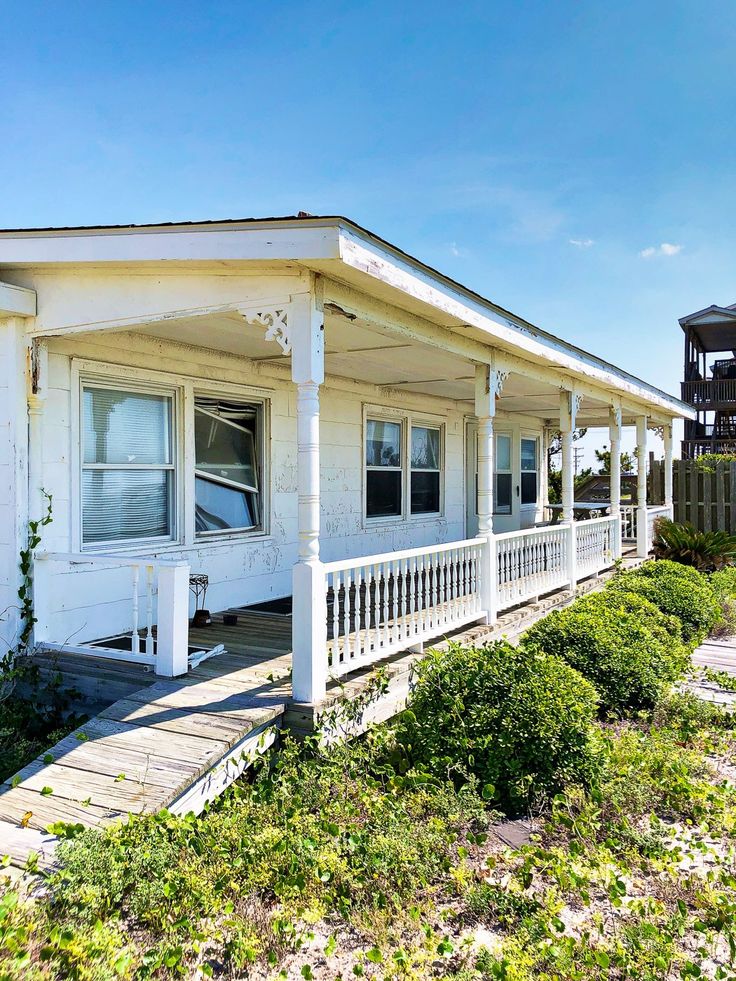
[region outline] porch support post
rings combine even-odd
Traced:
[[[609,412],[610,467],[610,516],[616,519],[616,525],[613,535],[614,559],[620,558],[622,554],[621,488],[621,451],[622,415],[620,407],[612,407]]]
[[[674,520],[673,495],[673,426],[671,421],[663,426],[664,458],[664,503],[668,510],[668,517]]]
[[[190,567],[185,561],[160,567],[158,574],[156,653],[155,674],[165,677],[176,677],[188,674],[189,584]]]
[[[292,663],[293,696],[296,702],[315,703],[325,698],[327,679],[327,603],[325,575],[320,558],[320,456],[319,387],[324,380],[324,331],[323,316],[314,295],[310,294],[290,315],[290,330],[292,350],[292,379],[297,387],[298,553],[298,562],[293,566]]]
[[[577,582],[577,542],[574,518],[574,491],[573,436],[576,425],[577,414],[581,403],[581,396],[574,391],[565,390],[560,393],[560,424],[562,459],[562,521],[569,527],[567,543],[567,575],[571,590],[575,589]]]
[[[649,552],[649,537],[647,515],[647,481],[646,477],[647,457],[647,430],[648,420],[646,415],[636,417],[636,440],[637,476],[637,557],[646,558]]]
[[[477,420],[477,452],[478,474],[477,502],[478,520],[478,537],[484,539],[482,581],[482,606],[485,613],[485,622],[490,625],[496,621],[498,613],[498,589],[496,551],[493,530],[494,492],[494,420],[496,409],[496,401],[508,373],[491,365],[476,365],[475,408]]]

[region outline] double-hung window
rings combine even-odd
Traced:
[[[195,462],[195,528],[198,535],[230,530],[259,530],[262,526],[261,477],[262,405],[214,398],[196,397],[194,406]]]
[[[175,392],[135,391],[87,383],[82,389],[83,441],[81,484],[82,488],[82,543],[95,544],[142,540],[165,540],[174,538],[176,531],[175,500]]]
[[[441,426],[415,422],[408,415],[397,419],[367,418],[365,444],[365,483],[366,491],[365,512],[368,519],[397,519],[415,516],[439,514],[441,510],[442,460],[442,431]]]
[[[366,429],[365,461],[366,465],[366,514],[367,518],[388,517],[400,517],[403,512],[403,423],[399,421],[388,421],[376,419],[368,419]]]
[[[411,425],[411,477],[411,514],[435,514],[440,512],[441,437],[441,431],[439,427]]]

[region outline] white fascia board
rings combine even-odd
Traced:
[[[585,380],[596,382],[608,391],[612,389],[673,417],[696,418],[692,407],[631,375],[557,338],[520,321],[469,291],[410,259],[403,254],[393,251],[361,234],[355,228],[342,225],[340,258],[342,262],[381,281],[413,298],[428,304],[448,315],[484,332],[496,350],[505,348],[529,360],[562,369]]]
[[[299,224],[275,223],[265,226],[243,225],[157,228],[99,229],[32,232],[33,231],[3,232],[0,236],[0,265],[40,265],[62,263],[124,263],[174,261],[300,261],[334,259],[339,257],[339,230],[334,222],[320,223]]]
[[[32,317],[36,315],[37,309],[37,298],[34,290],[0,282],[0,317],[16,316],[25,317]]]

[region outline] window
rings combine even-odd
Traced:
[[[411,514],[431,514],[440,512],[440,465],[441,458],[440,435],[440,428],[424,426],[411,426]]]
[[[260,454],[262,423],[262,405],[212,398],[196,397],[194,411],[195,457],[195,530],[198,535],[229,530],[256,530],[262,527],[261,479]]]
[[[495,512],[499,514],[512,514],[512,443],[511,436],[507,434],[497,434],[495,438],[496,459]]]
[[[82,540],[84,544],[133,540],[172,539],[175,533],[174,509],[175,489],[174,456],[174,393],[160,394],[109,388],[101,385],[85,385],[82,392],[83,413],[82,500]]]
[[[386,517],[399,517],[403,514],[402,491],[403,476],[402,459],[402,422],[368,419],[366,429],[366,514],[367,518]]]
[[[521,505],[537,505],[538,470],[537,458],[538,454],[538,442],[536,438],[521,438]]]

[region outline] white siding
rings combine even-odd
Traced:
[[[18,319],[0,320],[0,657],[16,644],[18,625],[19,552],[27,540],[27,472],[26,351],[23,322]]]

